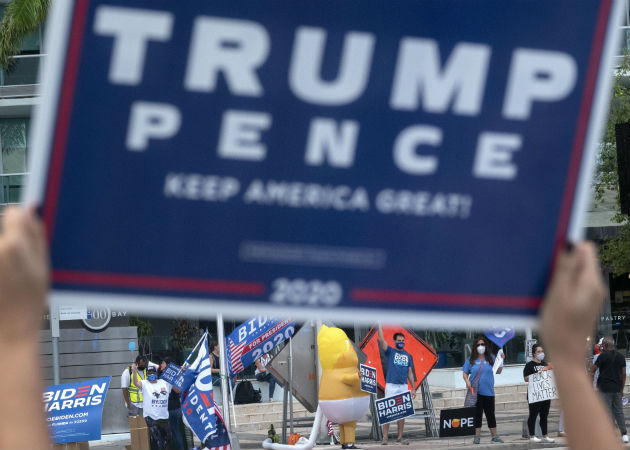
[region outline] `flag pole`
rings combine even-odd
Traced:
[[[194,353],[207,336],[208,332],[207,328],[206,330],[192,350],[184,362],[182,366],[186,366],[189,364],[189,360],[190,358]],[[181,366],[178,373],[178,376],[182,369],[181,370]]]
[[[237,434],[232,431],[230,413],[229,415],[230,409],[228,398],[229,380],[229,370],[226,357],[225,338],[223,316],[221,313],[217,313],[217,339],[219,343],[220,357],[221,388],[223,408],[223,416],[226,428],[227,431],[230,437],[231,446],[233,450],[240,450],[240,446]]]

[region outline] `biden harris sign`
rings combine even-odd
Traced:
[[[264,0],[258,1],[70,0],[53,4],[41,107],[34,127],[31,175],[25,201],[43,204],[43,217],[49,234],[53,268],[53,299],[69,304],[95,301],[158,314],[219,312],[245,318],[257,313],[309,318],[315,313],[335,319],[373,320],[373,316],[418,323],[485,324],[491,315],[522,325],[534,322],[557,253],[567,238],[579,239],[594,154],[605,115],[618,22],[624,9],[622,0],[480,0],[469,3],[455,0]]]
[[[61,443],[94,440],[101,440],[101,426],[103,406],[111,377],[100,378],[65,384],[48,386],[43,393],[44,408],[47,414],[47,420],[51,434],[54,443]]]

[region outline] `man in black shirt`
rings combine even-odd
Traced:
[[[624,357],[614,349],[614,341],[612,337],[608,336],[603,339],[603,350],[590,370],[594,373],[599,367],[599,376],[597,382],[597,386],[604,401],[617,423],[622,435],[622,439],[625,444],[629,442],[626,429],[622,403],[622,396],[626,378],[626,365]]]

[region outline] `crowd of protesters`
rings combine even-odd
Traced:
[[[10,411],[0,422],[0,448],[50,448],[50,440],[41,398],[43,377],[39,361],[39,335],[36,331],[44,310],[50,277],[47,249],[44,230],[33,209],[7,208],[2,219],[2,232],[0,238],[0,353],[10,361],[10,367],[26,367],[30,370],[2,370],[2,383],[12,389],[6,389],[1,401],[2,411]],[[593,332],[604,297],[604,289],[594,246],[588,242],[567,249],[559,255],[553,278],[547,292],[541,313],[541,336],[551,356],[570,448],[599,448],[618,449],[624,448],[604,403],[593,388],[592,378],[584,369],[584,339]],[[134,384],[145,393],[145,388],[153,388],[150,368],[146,366],[146,378],[141,381],[138,369],[142,364],[133,363],[132,369]],[[595,361],[600,370],[598,386],[602,389],[607,382],[605,359],[601,356]],[[615,362],[616,356],[611,354],[611,367],[618,372],[616,377],[621,377],[621,362]],[[614,405],[618,396],[615,390],[609,397]],[[135,398],[130,397],[127,403],[130,408]],[[147,405],[143,402],[143,415]],[[477,355],[485,353],[477,349]],[[605,346],[605,351],[613,350]]]

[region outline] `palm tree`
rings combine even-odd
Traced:
[[[6,7],[5,14],[0,24],[0,66],[4,69],[9,68],[13,61],[12,57],[20,53],[20,47],[23,40],[28,34],[36,30],[45,21],[49,7],[50,0],[12,0]]]

